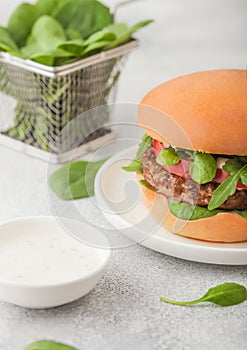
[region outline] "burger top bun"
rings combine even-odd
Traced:
[[[209,153],[235,155],[247,155],[247,76],[245,70],[214,70],[195,73],[179,77],[171,80],[155,88],[144,97],[138,108],[137,118],[140,126],[151,136],[161,141],[181,148],[192,149]]]

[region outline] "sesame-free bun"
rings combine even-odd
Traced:
[[[141,185],[141,188],[144,202],[150,211],[154,219],[160,224],[171,232],[183,236],[194,239],[213,242],[220,242],[229,243],[247,241],[247,220],[239,215],[231,213],[221,213],[211,217],[194,220],[189,220],[189,221],[176,218],[169,210],[168,202],[165,196],[157,193]],[[137,175],[137,181],[143,179],[142,175]]]
[[[181,148],[192,149],[209,153],[235,155],[247,155],[247,78],[245,70],[215,70],[211,71],[205,71],[182,76],[171,80],[155,88],[144,97],[139,106],[137,116],[139,125],[151,136],[159,140]],[[229,218],[233,218],[230,214]]]

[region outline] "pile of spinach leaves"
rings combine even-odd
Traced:
[[[152,22],[152,20],[148,20],[140,22],[130,28],[124,23],[113,23],[113,17],[108,7],[96,0],[38,0],[35,4],[23,3],[16,9],[10,18],[7,27],[0,27],[0,51],[8,52],[12,55],[31,60],[49,66],[60,66],[94,54],[104,50],[108,50],[130,41],[133,33]]]

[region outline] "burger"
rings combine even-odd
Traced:
[[[163,226],[172,232],[190,238],[214,242],[238,242],[247,241],[247,78],[245,70],[214,70],[189,74],[171,80],[155,88],[143,98],[138,108],[137,116],[138,124],[146,131],[141,141],[135,159],[124,170],[136,172],[142,190],[144,202],[151,212],[155,219],[160,221]]]

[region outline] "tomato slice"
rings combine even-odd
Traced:
[[[173,174],[174,174],[183,178],[191,178],[189,170],[190,168],[190,159],[188,158],[183,158],[185,159],[181,159],[181,161],[175,165],[171,166],[163,166],[163,168]],[[222,169],[218,167],[215,178],[212,181],[219,184],[223,182],[229,175],[229,174]],[[157,140],[154,139],[152,142],[152,147],[154,148],[156,156],[157,157],[158,155],[162,150],[163,149],[168,147]],[[240,182],[238,182],[237,187],[237,189],[243,189],[247,190],[247,186],[244,185]]]
[[[156,155],[156,156],[160,153],[162,149],[166,148],[166,146],[157,140],[153,139],[152,143],[152,147],[154,148]]]
[[[190,168],[190,160],[188,159],[180,159],[182,160],[178,163],[172,166],[163,166],[163,168],[171,173],[179,176],[183,178],[191,178],[189,170]]]
[[[218,168],[216,173],[216,177],[212,180],[213,182],[221,184],[225,179],[229,177],[229,173],[225,172],[223,169],[219,168]],[[238,188],[236,189],[243,189],[247,190],[247,186],[243,185],[241,182],[238,182],[236,187]]]

